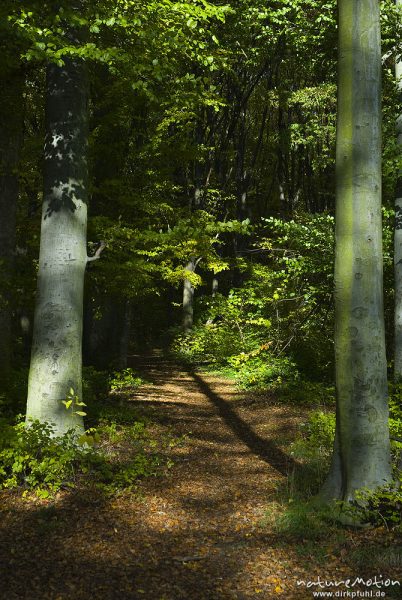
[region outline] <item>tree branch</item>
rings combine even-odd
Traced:
[[[87,257],[87,263],[99,260],[102,252],[106,246],[106,242],[102,241],[100,241],[100,243],[95,253],[92,257]]]

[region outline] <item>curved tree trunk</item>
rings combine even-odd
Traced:
[[[377,0],[339,0],[339,77],[338,100],[335,293],[336,324],[335,335],[337,407],[337,435],[330,475],[323,489],[324,497],[352,501],[360,488],[372,489],[390,482],[391,478],[387,396],[387,381],[383,305],[381,205],[381,117],[380,94],[381,70],[379,5]]]
[[[71,389],[82,400],[82,335],[84,274],[87,261],[86,244],[88,175],[87,170],[87,110],[88,90],[86,68],[80,59],[66,59],[63,67],[52,64],[47,69],[46,127],[44,170],[44,195],[41,230],[41,238],[36,302],[27,407],[27,419],[34,418],[44,422],[54,423],[56,435],[62,434],[72,427],[83,431],[83,418],[75,413],[81,409],[73,405],[67,410],[62,402],[69,394]]]
[[[394,244],[394,264],[395,286],[395,344],[394,367],[394,378],[396,382],[402,382],[402,170],[398,175],[395,205],[395,221]],[[397,86],[400,96],[402,96],[402,56],[398,56],[396,60],[395,71]],[[397,117],[397,144],[402,152],[402,114]],[[397,6],[402,7],[402,0],[396,0]]]

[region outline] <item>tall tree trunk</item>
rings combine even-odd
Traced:
[[[364,488],[372,490],[391,481],[389,430],[388,426],[387,383],[382,286],[381,175],[381,110],[380,99],[381,69],[379,5],[377,0],[338,0],[339,12],[339,62],[337,146],[336,252],[335,263],[335,339],[337,407],[337,434],[331,471],[323,490],[324,497],[352,501],[357,490]]]
[[[42,216],[39,267],[27,407],[27,419],[34,418],[44,422],[54,423],[56,434],[61,435],[71,428],[83,429],[83,418],[75,413],[80,410],[73,405],[67,410],[62,402],[72,390],[82,400],[82,338],[84,274],[87,261],[86,244],[88,171],[87,158],[88,119],[87,115],[88,87],[86,68],[81,59],[66,59],[63,68],[52,63],[47,67],[46,98],[46,130],[44,168],[44,196]]]
[[[247,140],[246,117],[246,109],[242,106],[240,110],[238,129],[238,134],[236,142],[236,177],[237,199],[237,219],[241,221],[245,220],[247,217],[249,212],[248,207],[248,175],[246,167],[246,146]]]
[[[194,311],[193,307],[194,291],[194,286],[188,278],[185,277],[183,287],[183,331],[188,332],[193,328],[193,315]],[[190,273],[194,273],[196,266],[195,259],[191,258],[186,267],[185,270]]]
[[[194,162],[194,195],[193,200],[191,203],[190,210],[194,209],[195,210],[203,208],[204,193],[203,184],[203,175],[204,169],[200,154],[201,154],[201,147],[204,142],[204,131],[203,122],[200,117],[196,124],[195,131],[195,137],[196,151],[197,155]]]
[[[123,313],[123,326],[119,341],[119,357],[118,368],[123,369],[127,367],[127,361],[130,344],[131,325],[132,317],[131,301],[128,299],[123,300],[123,307],[122,305]]]
[[[219,280],[217,276],[218,275],[214,275],[212,282],[212,297],[216,297],[217,294],[219,290]]]
[[[395,341],[394,364],[394,378],[396,382],[402,382],[402,169],[398,175],[396,191],[395,210],[394,254],[395,295]],[[395,72],[398,92],[402,99],[402,56],[398,56],[395,65]],[[397,117],[397,144],[402,152],[402,114]],[[402,7],[402,0],[396,0],[397,6]]]
[[[1,271],[0,320],[0,379],[3,383],[9,375],[12,362],[11,328],[12,324],[12,310],[11,291],[14,266],[16,220],[18,193],[18,164],[22,140],[23,118],[23,77],[21,72],[11,71],[2,80],[2,92],[0,96],[0,267]]]

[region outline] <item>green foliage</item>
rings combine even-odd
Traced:
[[[311,412],[306,423],[301,424],[299,436],[291,445],[291,455],[295,457],[299,462],[299,466],[295,468],[289,480],[290,492],[292,497],[310,498],[318,492],[328,472],[332,452],[335,433],[335,415],[331,412],[323,412],[321,409]]]
[[[310,540],[315,542],[327,540],[332,536],[336,536],[337,530],[337,525],[329,509],[323,507],[319,507],[313,502],[290,501],[283,511],[276,515],[273,524],[274,529],[281,538],[289,539],[293,541],[302,541]]]
[[[273,330],[276,334],[274,349],[280,352],[285,351],[293,357],[299,368],[311,379],[332,376],[333,354],[332,336],[333,324],[333,300],[332,295],[333,281],[334,233],[334,220],[331,215],[300,215],[297,220],[287,221],[274,218],[266,219],[262,239],[258,246],[268,252],[268,272],[258,283],[260,295],[273,303],[271,309]]]
[[[192,362],[205,363],[220,367],[230,367],[235,370],[239,382],[243,387],[261,389],[286,388],[286,394],[290,398],[293,390],[296,397],[310,392],[299,385],[302,379],[320,379],[332,376],[333,352],[332,341],[333,313],[332,287],[333,281],[333,218],[328,215],[303,215],[297,220],[287,221],[275,218],[265,219],[255,250],[258,259],[242,259],[239,264],[245,274],[242,287],[231,289],[227,296],[219,294],[209,298],[204,296],[197,304],[199,319],[191,333],[177,336],[173,344],[173,350],[179,358]],[[310,388],[311,395],[316,397],[318,390]]]
[[[312,154],[312,177],[324,171],[329,166],[334,164],[335,160],[336,108],[336,85],[332,83],[326,83],[319,86],[298,90],[289,96],[288,106],[298,108],[299,119],[290,125],[290,146],[299,152],[303,146]],[[317,151],[317,141],[319,145],[319,151]]]
[[[293,449],[293,453],[296,457],[313,458],[320,458],[327,461],[331,455],[335,433],[335,415],[321,410],[311,412],[308,421],[301,426],[302,432],[302,436],[298,441],[294,443]]]
[[[24,423],[20,423],[13,427],[2,427],[2,448],[0,452],[0,485],[4,488],[10,488],[21,487],[25,489],[33,489],[43,498],[63,488],[70,487],[77,477],[88,469],[94,457],[93,451],[77,443],[76,435],[73,430],[67,433],[62,437],[54,437],[52,426],[34,421],[26,427]]]
[[[173,353],[178,359],[191,364],[207,364],[224,366],[227,360],[238,348],[238,335],[230,328],[223,325],[218,326],[210,325],[195,327],[191,333],[185,334],[179,333],[174,340],[171,349]]]
[[[109,379],[109,387],[112,392],[120,391],[125,388],[129,388],[134,389],[139,387],[145,382],[130,368],[126,368],[122,370],[114,372]]]
[[[74,388],[70,388],[68,393],[66,399],[61,401],[65,407],[67,411],[70,411],[71,415],[75,416],[76,415],[82,417],[86,416],[87,413],[82,410],[86,405],[75,392]]]
[[[356,503],[346,510],[353,516],[355,512],[359,515],[363,522],[371,523],[378,526],[385,525],[388,527],[398,526],[400,529],[402,522],[402,492],[401,488],[402,480],[399,476],[398,484],[391,486],[384,486],[374,491],[361,489],[356,495]]]
[[[333,444],[335,433],[335,413],[319,410],[311,412],[307,422],[302,424],[299,436],[291,446],[291,453],[302,465],[295,468],[289,479],[290,494],[292,498],[309,498],[318,492],[328,471],[333,448]],[[342,507],[342,511],[352,519],[376,525],[385,525],[389,527],[401,527],[402,519],[402,472],[400,468],[401,442],[392,441],[395,469],[395,482],[391,485],[384,486],[374,491],[362,489],[357,492],[355,502]],[[390,436],[401,437],[401,409],[399,396],[401,387],[392,385],[390,403]],[[286,520],[289,516],[292,527],[295,526],[293,514],[287,515]]]
[[[231,366],[235,368],[236,372],[236,376],[241,386],[246,389],[267,390],[265,389],[276,390],[280,389],[285,385],[290,386],[299,380],[299,374],[294,363],[292,363],[288,357],[277,357],[273,355],[263,346],[262,348],[246,353],[230,357],[228,361]]]
[[[202,278],[199,273],[186,271],[185,267],[191,256],[203,270],[218,273],[229,268],[228,262],[219,256],[218,249],[222,244],[222,237],[229,232],[247,234],[250,222],[233,220],[223,222],[218,220],[216,216],[203,210],[194,211],[190,214],[185,210],[174,210],[167,206],[159,215],[155,215],[153,204],[144,209],[143,221],[147,227],[141,230],[131,227],[119,220],[102,217],[93,220],[91,227],[94,237],[105,240],[108,247],[108,253],[104,260],[97,267],[97,276],[98,282],[124,293],[128,297],[140,297],[146,294],[160,294],[163,288],[181,285],[186,277],[196,287],[202,283]]]
[[[105,413],[96,428],[91,428],[77,440],[76,431],[72,430],[60,437],[55,437],[52,425],[33,421],[27,426],[23,422],[11,427],[6,421],[0,423],[1,436],[0,459],[0,488],[7,489],[19,488],[25,493],[31,491],[43,498],[53,496],[56,492],[87,484],[94,485],[108,494],[114,494],[134,486],[145,477],[155,476],[173,464],[169,457],[169,449],[183,442],[168,431],[160,438],[155,438],[150,432],[147,420],[139,420],[135,412],[117,407]]]

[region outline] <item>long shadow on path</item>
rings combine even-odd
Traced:
[[[226,424],[239,439],[257,456],[266,462],[284,476],[287,476],[290,470],[297,466],[296,461],[291,457],[285,453],[271,441],[263,438],[256,434],[248,424],[240,418],[234,409],[222,398],[217,394],[203,378],[192,369],[189,369],[188,372],[197,384],[199,389],[210,401],[216,408],[219,414]]]

